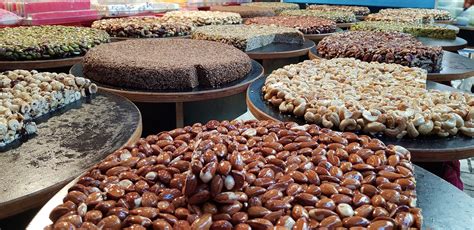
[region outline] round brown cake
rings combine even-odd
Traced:
[[[84,57],[83,62],[85,76],[95,81],[103,84],[126,88],[152,90],[181,89],[193,88],[199,85],[206,87],[217,87],[221,85],[244,77],[251,69],[251,60],[245,53],[229,45],[216,42],[184,39],[147,39],[143,40],[132,40],[107,44],[93,49]]]

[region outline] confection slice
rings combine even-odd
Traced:
[[[221,85],[244,77],[251,69],[251,61],[246,54],[231,46],[215,42],[184,39],[144,39],[112,43],[99,46],[91,50],[83,59],[84,75],[97,82],[107,85],[132,89],[157,90],[177,90],[193,88],[199,85],[206,87],[217,87]]]
[[[369,14],[365,19],[365,21],[382,21],[393,22],[414,23],[420,23],[418,24],[425,23],[429,23],[431,18],[427,16],[419,15],[386,15],[378,13],[373,13],[375,14]]]
[[[363,22],[359,22],[351,26],[351,30],[379,31],[382,32],[402,32],[410,34],[417,37],[426,37],[442,39],[456,39],[456,31],[452,29],[440,26],[427,24],[406,23],[396,22],[369,21],[368,21]]]
[[[392,137],[401,138],[406,137],[415,138],[419,136],[434,135],[444,137],[462,134],[473,137],[474,126],[473,122],[474,96],[469,93],[450,91],[426,90],[426,84],[427,72],[419,68],[411,68],[395,64],[389,64],[373,62],[365,62],[351,58],[337,58],[332,60],[317,59],[287,66],[272,72],[267,78],[263,88],[264,99],[284,113],[290,113],[304,118],[306,122],[341,131],[357,131],[376,135],[381,134]]]
[[[14,61],[21,60],[30,60],[49,59],[66,58],[76,56],[80,56],[86,53],[90,48],[103,43],[109,42],[110,38],[108,34],[104,31],[96,29],[83,27],[61,26],[32,26],[24,27],[0,28],[0,60]]]
[[[336,23],[333,21],[321,18],[305,16],[277,16],[273,17],[258,17],[247,19],[244,23],[248,25],[252,24],[267,25],[271,25],[287,27],[295,28],[304,34],[320,34],[331,33],[336,31]]]
[[[245,6],[256,7],[270,9],[274,10],[277,14],[278,13],[284,10],[293,10],[300,9],[299,5],[294,3],[274,2],[252,2],[250,3],[244,3],[241,5]]]
[[[97,29],[104,30],[110,35],[114,37],[146,38],[151,38],[172,37],[189,35],[193,27],[189,24],[174,22],[168,22],[159,17],[130,17],[126,18],[117,18],[100,20],[93,22],[92,27]]]
[[[235,46],[235,47],[244,51],[249,51],[255,49],[274,43],[304,44],[304,35],[296,29],[286,27],[259,25],[222,25],[220,26],[207,26],[198,28],[192,32],[192,39],[217,41]]]
[[[399,9],[382,9],[378,12],[383,15],[396,16],[418,17],[420,16],[426,19],[426,21],[433,20],[452,20],[452,18],[450,12],[446,10],[435,9],[431,9],[409,8],[401,8]]]
[[[241,17],[244,18],[263,17],[268,16],[275,16],[276,14],[274,10],[272,9],[260,7],[242,6],[212,6],[210,10],[213,11],[228,12],[232,12],[240,14]]]
[[[367,7],[357,6],[337,5],[310,5],[306,8],[312,10],[331,11],[342,11],[351,12],[358,16],[364,16],[369,14],[370,13],[370,9]]]
[[[355,14],[351,12],[339,11],[331,11],[311,10],[284,10],[278,15],[289,16],[307,16],[323,18],[334,21],[337,23],[348,23],[355,22],[356,20]]]
[[[411,67],[419,67],[431,72],[440,71],[443,54],[442,47],[431,47],[423,44],[410,34],[394,32],[353,31],[350,32],[336,33],[321,40],[317,45],[317,49],[320,56],[327,59],[346,57],[353,57],[365,61],[371,61],[400,64]]]
[[[83,97],[97,92],[97,86],[87,79],[63,73],[55,73],[20,70],[14,70],[0,73],[1,98],[0,99],[0,148],[23,136],[36,133],[37,129],[34,119],[79,100]]]
[[[240,14],[232,12],[207,11],[171,11],[173,12],[168,12],[162,17],[165,21],[172,22],[176,22],[188,24],[192,24],[196,26],[213,25],[219,25],[238,24],[242,23],[242,19]]]
[[[370,229],[398,229],[398,225],[408,229],[421,229],[423,220],[421,209],[416,207],[417,199],[414,167],[410,160],[412,154],[402,146],[386,145],[378,139],[347,132],[343,133],[320,128],[315,125],[304,125],[267,121],[213,121],[204,124],[197,124],[145,137],[127,147],[117,150],[86,172],[68,190],[61,203],[50,212],[49,217],[53,223],[45,229],[61,228],[136,229],[152,228],[157,229],[252,229],[256,230],[285,229],[332,229],[336,226],[357,229],[362,225]],[[84,214],[87,221],[81,221]]]

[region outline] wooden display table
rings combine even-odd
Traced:
[[[41,60],[23,61],[0,61],[0,70],[13,70],[18,69],[29,70],[50,69],[54,68],[69,67],[81,61],[82,60],[82,56],[77,56],[79,57],[75,57],[60,59]]]
[[[469,226],[473,223],[474,209],[474,200],[458,189],[442,179],[418,166],[415,165],[415,176],[417,183],[417,206],[421,208],[424,218],[423,229],[463,229]],[[57,193],[38,213],[28,225],[27,229],[42,229],[52,223],[49,219],[49,214],[53,208],[62,203],[62,199],[67,195],[68,188],[75,184],[77,180],[71,182]]]
[[[458,37],[457,36],[455,40],[447,39],[437,39],[425,37],[418,37],[417,39],[423,43],[424,45],[431,46],[439,46],[443,48],[443,50],[455,52],[466,47],[467,47],[467,42],[465,39]]]
[[[460,55],[456,53],[445,51],[443,51],[442,67],[440,72],[428,73],[428,80],[438,82],[443,82],[468,78],[474,76],[474,60]],[[310,60],[311,59],[321,58],[317,52],[316,48],[312,48],[309,53]]]
[[[216,99],[238,94],[244,92],[252,81],[263,75],[263,69],[261,65],[255,61],[252,61],[252,68],[251,72],[241,79],[222,85],[218,88],[208,88],[200,86],[192,89],[181,91],[152,91],[129,89],[121,88],[103,84],[96,82],[100,89],[105,91],[123,96],[134,102],[157,103],[175,103],[176,123],[176,127],[184,127],[184,116],[183,103]],[[76,76],[85,77],[83,74],[82,64],[80,63],[75,65],[71,68],[70,73]]]
[[[118,148],[134,142],[141,136],[141,115],[135,105],[125,98],[113,94],[100,92],[91,101],[76,102],[53,113],[49,119],[41,119],[37,122],[38,126],[38,131],[36,135],[31,137],[26,141],[17,141],[8,146],[9,148],[0,153],[0,206],[0,219],[43,205],[48,200],[60,189],[66,184],[93,165]]]
[[[411,151],[412,155],[412,161],[425,162],[431,161],[434,162],[449,161],[474,157],[474,139],[463,135],[457,135],[457,136],[445,138],[436,136],[424,137],[419,137],[415,139],[405,138],[401,139],[391,138],[383,136],[377,136],[377,138],[388,144],[393,144],[400,145]],[[285,121],[293,121],[302,124],[306,123],[304,119],[300,117],[296,117],[288,114],[283,114],[279,112],[278,108],[272,106],[263,100],[262,86],[264,85],[265,77],[262,77],[253,82],[247,90],[247,104],[250,112],[258,119],[265,119]],[[428,81],[427,85],[428,89],[436,89],[446,91],[452,91],[456,89],[437,83]]]

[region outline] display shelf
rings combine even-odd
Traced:
[[[398,8],[396,7],[405,8],[435,8],[435,0],[419,0],[415,1],[409,0],[284,0],[284,2],[295,3],[319,4],[345,5],[365,6],[384,7],[393,7]]]
[[[175,103],[176,123],[176,127],[182,127],[184,124],[184,119],[183,102],[191,102],[208,100],[226,97],[244,92],[252,81],[263,75],[263,67],[257,62],[252,60],[252,70],[244,78],[228,83],[222,85],[218,88],[210,88],[199,86],[193,89],[178,91],[159,91],[161,92],[130,89],[116,87],[99,83],[96,83],[101,90],[112,93],[118,94],[125,97],[134,102],[157,103]],[[76,76],[86,77],[83,73],[82,64],[78,63],[71,68],[70,73]]]
[[[21,61],[0,61],[0,70],[12,70],[16,69],[31,70],[45,69],[65,67],[69,67],[81,61],[82,60],[82,56],[77,56],[79,57],[75,57],[60,59],[49,59],[43,60]]]
[[[474,76],[474,60],[452,52],[447,51],[443,51],[442,67],[440,71],[431,73],[428,73],[428,77],[427,80],[438,82],[443,82],[468,78]],[[318,53],[316,48],[312,48],[309,53],[309,58],[312,59],[321,58]]]
[[[424,44],[424,45],[431,46],[439,46],[443,48],[443,50],[455,52],[466,47],[467,47],[467,42],[465,39],[458,37],[457,36],[455,40],[449,39],[439,39],[424,37],[418,37],[416,38]]]
[[[315,46],[314,42],[310,40],[306,40],[303,44],[295,44],[277,43],[273,43],[269,45],[259,48],[248,51],[246,53],[250,58],[263,60],[270,59],[276,59],[296,57],[307,55],[308,51]]]
[[[311,40],[317,43],[323,39],[324,38],[328,36],[332,35],[336,33],[344,31],[340,28],[337,28],[335,32],[331,33],[321,34],[305,34],[304,36],[306,40]]]
[[[423,229],[446,229],[465,228],[466,223],[472,223],[474,214],[474,200],[460,190],[455,187],[444,180],[418,166],[414,165],[415,177],[417,184],[417,206],[421,208],[424,218]],[[68,184],[51,198],[37,214],[28,225],[27,229],[41,229],[52,223],[49,219],[49,214],[57,205],[61,204],[63,199],[68,194],[68,189],[77,182],[77,179]]]
[[[437,161],[437,162],[454,160],[474,157],[474,140],[473,138],[461,135],[446,138],[434,136],[426,137],[421,137],[414,139],[407,138],[399,139],[380,136],[376,136],[386,144],[393,144],[400,145],[410,150],[412,154],[412,161],[421,161],[425,162],[430,161]],[[281,113],[279,111],[276,107],[269,105],[263,98],[262,88],[266,78],[262,77],[253,82],[247,90],[247,104],[250,112],[258,119],[265,119],[285,121],[293,121],[302,124],[306,123],[303,118]],[[456,90],[456,89],[437,83],[428,81],[427,88],[448,91]]]
[[[135,105],[125,98],[113,94],[100,92],[90,100],[83,99],[82,102],[76,102],[38,120],[38,131],[36,135],[24,140],[18,140],[8,145],[7,149],[3,149],[0,155],[0,173],[2,177],[0,184],[0,219],[43,205],[49,199],[66,184],[93,165],[115,150],[136,141],[141,135],[141,115]]]

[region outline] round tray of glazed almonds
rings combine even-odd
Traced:
[[[370,159],[355,161],[363,151],[351,154],[351,160],[346,157],[329,152],[328,161],[302,153],[305,148],[320,152],[322,145],[339,150],[344,146],[358,144],[353,134],[340,136],[328,130],[320,130],[315,126],[295,126],[296,124],[264,121],[232,122],[211,121],[205,125],[197,124],[147,137],[128,147],[111,154],[100,163],[67,185],[48,202],[32,220],[27,228],[92,228],[109,229],[130,227],[136,229],[272,229],[275,225],[288,229],[299,226],[305,229],[360,226],[368,229],[441,228],[468,226],[472,217],[471,207],[474,202],[465,194],[446,182],[423,169],[412,165],[408,159],[410,154],[402,148],[388,145],[386,150],[370,158],[388,157],[389,161],[376,168],[370,165],[376,163]],[[238,144],[233,147],[231,142],[213,143],[216,139],[232,137],[218,131],[231,130],[241,141],[248,140],[246,144]],[[169,154],[161,148],[170,148],[175,143],[185,143],[193,150],[188,153]],[[286,156],[283,148],[298,148],[299,155]],[[293,141],[284,137],[289,133],[302,135]],[[253,149],[263,144],[265,151],[248,151],[243,148]],[[232,152],[222,152],[224,145],[236,149]],[[395,166],[398,173],[389,173],[385,170]],[[314,140],[320,145],[303,141],[320,136]],[[217,149],[202,154],[204,148]],[[142,159],[136,164],[130,164],[135,158]],[[347,140],[341,144],[336,141]],[[202,163],[202,167],[193,167]],[[307,147],[301,148],[304,143]]]
[[[394,144],[402,146],[408,149],[412,154],[412,160],[425,162],[430,161],[446,161],[469,158],[474,156],[474,139],[470,137],[459,134],[459,135],[447,137],[429,136],[420,136],[414,139],[407,137],[400,139],[379,135],[375,137],[387,144]],[[247,90],[247,103],[249,110],[257,119],[269,120],[288,121],[296,122],[300,124],[305,124],[306,122],[304,118],[288,114],[282,114],[277,107],[273,106],[264,100],[262,88],[265,82],[266,77],[262,77],[253,82]],[[456,89],[434,82],[428,81],[427,86],[428,89],[435,89],[443,91],[452,91]]]
[[[474,60],[452,52],[447,51],[443,51],[443,57],[441,65],[441,70],[436,72],[432,72],[428,73],[428,77],[427,80],[438,82],[443,82],[468,78],[474,76]],[[310,59],[322,58],[318,53],[317,48],[311,48],[308,55]]]

